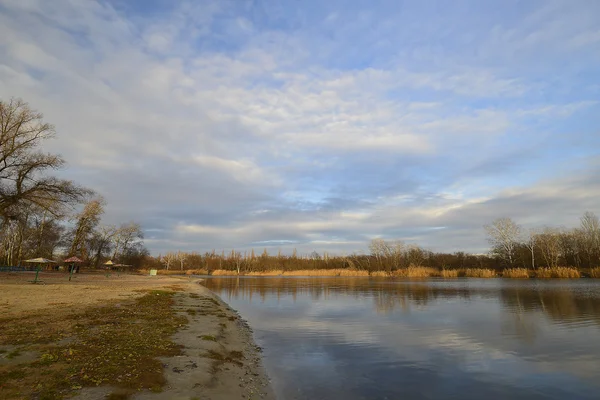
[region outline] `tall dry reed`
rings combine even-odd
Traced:
[[[541,268],[536,271],[536,277],[541,278],[552,278],[573,279],[580,278],[580,273],[577,269],[569,267],[554,267],[552,268]]]
[[[409,266],[408,268],[402,269],[397,270],[393,272],[393,276],[399,277],[416,278],[424,278],[435,277],[439,276],[439,272],[436,268],[417,266]]]
[[[494,270],[481,268],[466,268],[468,269],[461,270],[459,273],[460,275],[465,277],[482,278],[492,278],[497,277],[497,273]]]
[[[442,269],[439,273],[442,278],[457,278],[459,275],[459,270],[453,269]]]
[[[592,268],[590,271],[590,277],[595,278],[600,278],[600,267],[595,267],[597,268]]]
[[[375,277],[390,277],[391,275],[392,274],[386,271],[374,271],[370,273],[370,276]]]
[[[353,276],[357,277],[362,276],[369,276],[369,272],[365,270],[349,269],[317,269],[313,270],[300,270],[286,271],[282,274],[285,276],[349,276],[349,277]]]
[[[529,274],[529,270],[528,270],[524,268],[510,268],[502,271],[502,277],[507,278],[514,278],[521,279],[519,278],[525,279],[530,277]]]

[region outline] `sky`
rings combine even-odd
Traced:
[[[600,2],[593,0],[388,1],[368,0],[195,0],[0,0],[0,100],[21,97],[56,127],[57,137],[43,145],[45,150],[61,154],[69,165],[58,174],[98,191],[108,202],[103,223],[139,222],[145,231],[145,244],[153,254],[174,250],[205,252],[214,249],[256,249],[343,254],[366,251],[372,238],[397,239],[433,250],[483,252],[488,248],[483,225],[507,216],[527,228],[540,226],[575,227],[584,211],[600,212]]]

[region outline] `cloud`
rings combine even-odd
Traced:
[[[573,225],[586,209],[600,213],[593,199],[597,194],[596,165],[588,161],[597,157],[599,104],[597,24],[584,7],[550,3],[539,9],[499,7],[495,14],[479,8],[446,7],[437,11],[425,5],[366,7],[362,2],[289,4],[272,7],[262,3],[225,7],[218,1],[163,3],[143,6],[120,2],[58,0],[52,3],[33,0],[0,4],[0,92],[3,98],[17,95],[45,114],[46,120],[57,126],[58,138],[48,143],[46,150],[61,153],[70,163],[61,174],[99,191],[109,200],[106,223],[137,219],[147,231],[147,243],[154,254],[175,247],[188,250],[261,246],[346,253],[364,250],[372,237],[401,237],[435,249],[484,251],[486,245],[480,227],[498,216],[512,216],[528,224]]]

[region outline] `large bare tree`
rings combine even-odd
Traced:
[[[55,131],[53,126],[44,122],[42,114],[30,108],[28,104],[20,99],[12,99],[8,101],[0,101],[0,219],[5,223],[10,220],[18,219],[24,207],[34,205],[54,213],[65,204],[80,201],[89,192],[70,181],[61,179],[48,175],[48,171],[59,169],[64,165],[64,161],[60,156],[42,152],[39,148],[41,142],[54,136]]]
[[[516,246],[518,243],[521,232],[521,227],[509,218],[498,218],[488,225],[484,226],[486,233],[488,237],[488,241],[492,247],[492,251],[499,256],[511,267],[513,266],[514,262]]]

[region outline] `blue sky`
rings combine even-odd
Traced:
[[[365,250],[371,238],[401,239],[433,250],[481,252],[487,248],[482,225],[505,215],[526,226],[575,226],[585,210],[600,213],[600,3],[593,1],[187,1],[14,1],[0,0],[0,97],[21,96],[55,125],[59,136],[46,147],[62,154],[70,164],[61,174],[94,188],[109,200],[105,223],[136,219],[146,230],[146,243],[153,253],[175,250],[245,249],[269,244],[271,249],[348,253]]]

